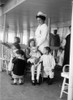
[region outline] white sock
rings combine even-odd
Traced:
[[[17,79],[14,79],[14,83],[17,83]]]
[[[22,79],[19,79],[19,83],[22,83]]]

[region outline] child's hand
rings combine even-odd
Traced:
[[[39,62],[39,58],[36,58],[35,60],[35,64],[37,64]]]

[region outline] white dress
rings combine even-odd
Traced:
[[[46,24],[41,24],[43,25],[39,25],[36,30],[35,35],[36,43],[38,47],[39,45],[39,49],[43,54],[43,51],[44,47],[49,46],[49,39],[48,28]]]
[[[59,50],[57,55],[58,59],[58,64],[59,66],[63,66],[64,56],[64,49],[61,53]]]
[[[43,61],[44,72],[44,76],[42,77],[48,77],[49,76],[51,78],[55,77],[54,76],[54,72],[51,70],[54,69],[55,65],[55,61],[53,56],[50,54],[46,55],[41,56],[40,62],[41,61]]]

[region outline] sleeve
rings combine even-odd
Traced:
[[[41,36],[37,45],[40,46],[47,38],[48,34],[48,30],[47,26],[45,26],[41,28],[40,33],[41,31]]]
[[[7,47],[10,48],[11,48],[11,44],[3,42],[2,44]]]

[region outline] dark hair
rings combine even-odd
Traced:
[[[35,19],[40,18],[44,21],[46,20],[46,17],[41,15],[35,17],[37,18]]]
[[[51,52],[51,51],[50,47],[45,47],[45,49],[49,52],[47,53]]]
[[[57,30],[54,30],[54,34],[58,33],[57,32]]]
[[[13,46],[14,46],[18,49],[21,49],[20,45],[16,43],[14,43]]]
[[[59,47],[59,50],[65,50],[61,47]]]
[[[69,27],[70,30],[71,26],[71,24]]]
[[[30,44],[33,40],[34,42],[34,46],[36,46],[36,42],[34,38],[33,38],[28,41],[28,45],[30,48]]]
[[[20,43],[20,38],[19,37],[15,37],[16,40],[17,38],[17,42],[15,43]]]
[[[22,55],[24,55],[24,51],[22,50],[17,50],[16,53]]]

